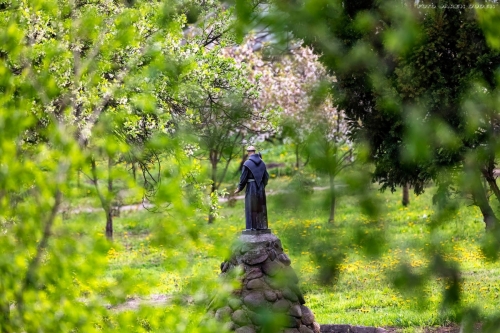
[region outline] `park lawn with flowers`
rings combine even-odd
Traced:
[[[481,240],[484,233],[484,225],[479,210],[465,204],[445,222],[439,223],[433,219],[435,208],[432,204],[433,187],[429,189],[419,197],[412,196],[409,207],[401,207],[400,193],[380,192],[370,189],[380,211],[376,221],[362,214],[357,198],[348,196],[339,197],[335,223],[327,223],[326,191],[317,191],[306,196],[296,197],[283,193],[268,196],[268,211],[270,227],[281,240],[292,261],[292,266],[298,273],[307,304],[315,312],[318,323],[400,327],[406,332],[417,332],[420,327],[441,326],[460,321],[459,313],[453,305],[442,304],[443,294],[450,287],[446,280],[428,271],[427,266],[436,251],[461,268],[461,305],[478,309],[481,318],[488,318],[500,304],[498,294],[500,290],[499,263],[486,258],[481,251]],[[229,256],[229,248],[244,226],[243,201],[239,199],[232,207],[227,203],[221,204],[220,215],[214,224],[208,225],[203,213],[182,219],[164,212],[141,211],[124,213],[115,220],[115,240],[107,255],[108,268],[103,279],[96,285],[81,284],[82,296],[98,294],[102,287],[128,276],[133,282],[127,290],[128,294],[117,299],[117,304],[131,298],[146,299],[162,295],[182,300],[183,306],[208,302],[217,288],[220,263]],[[402,265],[425,278],[415,281],[401,281],[399,270]],[[333,263],[337,263],[330,279],[321,279],[325,269]],[[101,220],[101,213],[79,215],[82,220]],[[416,288],[402,289],[397,287],[403,283],[414,283]],[[99,226],[95,226],[94,232],[99,233]],[[175,302],[164,307],[180,305]]]

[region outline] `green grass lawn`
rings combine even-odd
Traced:
[[[460,267],[461,294],[460,303],[463,307],[476,308],[483,319],[493,315],[500,306],[498,295],[500,288],[500,263],[487,261],[480,250],[480,242],[485,229],[479,209],[464,206],[445,223],[435,223],[433,217],[432,192],[431,188],[421,197],[412,196],[410,206],[404,209],[400,203],[400,193],[380,193],[372,190],[381,213],[376,221],[361,214],[359,202],[353,197],[346,196],[339,199],[335,224],[328,224],[328,211],[325,198],[326,191],[316,192],[306,199],[284,194],[268,196],[268,211],[270,227],[281,240],[292,261],[292,267],[297,271],[307,304],[315,314],[318,322],[324,324],[349,324],[373,326],[392,326],[405,328],[405,332],[418,332],[419,327],[445,325],[460,320],[457,306],[442,305],[443,292],[450,288],[450,282],[436,274],[430,274],[427,268],[436,252]],[[200,299],[208,298],[204,293],[217,284],[220,263],[229,255],[230,244],[237,238],[244,226],[243,203],[240,199],[233,208],[222,204],[221,215],[213,225],[208,225],[202,213],[186,218],[181,218],[164,213],[154,213],[143,211],[126,213],[115,220],[115,242],[108,254],[109,266],[101,285],[82,286],[83,295],[97,293],[107,284],[111,284],[125,274],[136,280],[130,287],[126,296],[159,294],[182,295]],[[400,265],[406,265],[411,273],[426,275],[425,281],[402,280],[413,287],[404,290],[397,287]],[[84,219],[99,221],[94,227],[97,233],[104,226],[103,214],[87,214]],[[330,279],[329,283],[321,283],[320,275]]]

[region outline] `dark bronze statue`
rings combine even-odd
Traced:
[[[269,175],[266,169],[266,166],[259,154],[255,154],[255,148],[251,145],[247,150],[249,158],[244,163],[239,183],[235,193],[242,191],[246,185],[245,203],[246,230],[267,230],[268,226],[266,200],[265,187],[267,184],[269,179]]]

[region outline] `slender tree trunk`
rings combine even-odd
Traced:
[[[495,179],[493,178],[489,179],[487,179],[488,184],[495,195],[496,198],[499,203],[500,203],[500,190]]]
[[[10,332],[10,329],[8,328],[10,320],[10,306],[9,302],[5,299],[5,294],[3,290],[3,287],[0,282],[0,295],[2,295],[3,303],[0,303],[0,332],[2,333],[6,333]]]
[[[494,168],[490,168],[487,170],[483,170],[482,173],[489,187],[494,194],[498,202],[500,203],[500,190],[497,184],[496,180],[494,176]]]
[[[334,183],[334,177],[331,173],[329,176],[330,190],[331,199],[330,206],[330,210],[329,223],[333,223],[332,224],[335,222],[336,202],[336,197]]]
[[[110,199],[106,201],[107,206],[106,215],[106,237],[110,240],[114,239],[113,238],[113,225],[112,204],[112,200],[111,200],[113,188],[112,169],[113,164],[111,156],[108,156],[108,196]]]
[[[408,206],[410,202],[409,193],[409,186],[407,182],[402,188],[402,204],[404,207]]]
[[[212,168],[211,173],[211,178],[212,182],[211,189],[211,194],[215,192],[217,189],[217,159],[215,155],[217,153],[213,152],[212,152],[210,157],[211,161]],[[215,219],[214,209],[213,208],[211,204],[209,210],[208,223],[210,224],[214,223]]]
[[[91,159],[91,164],[93,179],[94,186],[98,195],[101,205],[101,206],[105,212],[106,218],[106,236],[108,240],[112,241],[113,237],[113,219],[111,211],[111,201],[109,197],[111,197],[111,192],[108,193],[108,198],[104,196],[98,183],[97,168],[95,159]],[[111,167],[112,163],[111,161],[111,157],[109,157],[108,162],[108,192],[110,188],[112,191]]]
[[[80,188],[81,186],[81,169],[78,169],[77,174],[77,187]]]
[[[483,216],[483,220],[485,224],[487,230],[492,230],[496,228],[499,222],[494,212],[489,203],[483,183],[481,181],[479,174],[477,174],[476,179],[473,179],[474,184],[473,185],[473,194],[476,204],[480,209]]]
[[[132,162],[132,169],[133,177],[134,181],[137,181],[136,172],[136,168],[137,170],[135,162]]]
[[[305,168],[309,162],[310,158],[310,154],[308,154],[306,159],[303,165]]]
[[[498,223],[498,220],[491,207],[488,202],[482,202],[478,204],[478,205],[483,215],[483,220],[485,224],[487,230],[491,230],[495,229]]]
[[[108,209],[106,212],[106,238],[111,241],[113,240],[113,218],[112,214],[111,209]]]
[[[245,148],[243,148],[242,151],[242,155],[239,167],[238,169],[241,174],[243,167],[243,166],[245,162],[247,159],[247,153]]]
[[[215,220],[215,216],[213,207],[211,206],[210,205],[209,212],[208,223],[211,224],[213,224]]]
[[[300,163],[299,156],[299,146],[297,143],[296,146],[295,152],[296,158],[296,162],[295,166],[298,171]]]
[[[12,331],[8,328],[8,324],[10,321],[10,310],[8,302],[5,306],[6,307],[2,306],[0,309],[1,313],[0,314],[0,332],[3,333],[9,333]]]

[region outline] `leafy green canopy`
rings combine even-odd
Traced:
[[[0,231],[0,332],[64,332],[125,331],[138,332],[153,328],[192,332],[218,332],[224,330],[207,318],[200,326],[206,298],[186,312],[182,306],[172,305],[172,310],[150,320],[147,325],[130,314],[117,315],[111,320],[104,304],[124,301],[136,280],[125,271],[120,277],[104,278],[110,245],[92,222],[83,216],[72,224],[61,213],[80,192],[75,185],[77,172],[97,176],[92,181],[98,183],[102,158],[119,161],[122,155],[132,155],[144,165],[152,163],[151,154],[159,152],[167,156],[168,167],[157,171],[165,180],[156,186],[156,204],[168,203],[170,208],[164,222],[156,227],[157,243],[186,250],[196,242],[201,243],[196,225],[182,223],[200,206],[200,195],[196,177],[202,168],[187,157],[186,140],[182,135],[173,136],[181,122],[196,124],[188,110],[201,111],[197,103],[204,98],[193,98],[199,83],[203,88],[217,90],[214,82],[227,82],[227,72],[237,72],[233,62],[217,54],[227,38],[221,34],[228,28],[230,12],[215,2],[157,2],[69,1],[0,1]],[[187,21],[215,12],[191,36],[187,31]],[[123,173],[112,171],[107,177],[120,177],[132,190],[142,184]],[[114,198],[110,187],[101,193],[97,190],[88,193],[104,198],[106,205]],[[216,286],[206,281],[193,288],[193,294],[202,289],[205,296]],[[147,309],[140,314],[147,317]],[[230,87],[241,87],[233,82]]]
[[[303,1],[270,1],[264,13],[257,13],[244,1],[237,1],[243,23],[258,21],[268,25],[280,37],[284,38],[291,33],[313,47],[336,81],[332,86],[333,104],[345,113],[353,141],[363,144],[358,149],[373,165],[371,180],[379,183],[382,189],[391,189],[410,184],[419,195],[432,180],[440,186],[435,199],[442,211],[434,217],[436,227],[448,220],[457,204],[471,203],[480,207],[486,227],[491,231],[485,238],[483,251],[495,259],[498,255],[498,219],[488,200],[490,193],[500,199],[495,173],[498,151],[498,75],[500,56],[497,29],[494,23],[500,10],[496,2],[476,3],[472,1],[378,1],[307,0]],[[460,305],[460,280],[457,266],[445,260],[438,251],[429,251],[431,270],[446,277],[450,287],[444,292],[446,305]],[[410,281],[428,278],[403,269],[401,273],[406,288],[418,288]],[[462,311],[465,318],[476,311]],[[359,188],[360,183],[354,180],[349,183]],[[376,213],[376,206],[368,209]]]
[[[496,148],[494,98],[497,87],[496,72],[500,53],[490,47],[477,19],[497,9],[494,3],[489,4],[490,9],[474,11],[475,5],[469,1],[463,1],[458,4],[447,1],[420,3],[361,1],[345,3],[341,1],[307,1],[287,7],[279,2],[260,19],[271,24],[279,30],[288,29],[314,47],[327,67],[338,80],[333,86],[334,104],[346,113],[353,139],[368,143],[371,159],[375,166],[373,180],[381,183],[383,188],[394,190],[397,186],[411,184],[419,195],[428,181],[435,180],[449,190],[450,182],[440,175],[457,169],[468,170],[467,177],[485,177],[492,192],[500,194],[498,187],[492,182]],[[479,189],[462,186],[461,191],[472,195],[485,212],[491,210],[483,205]],[[489,217],[489,211],[485,216],[485,222]],[[294,26],[286,25],[293,20]]]

